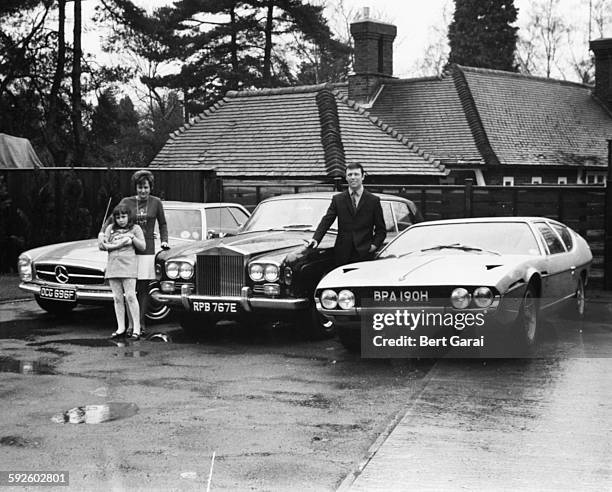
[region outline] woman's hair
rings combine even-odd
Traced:
[[[116,221],[117,217],[121,214],[127,214],[128,218],[127,228],[131,228],[134,224],[135,220],[134,219],[134,215],[131,209],[125,205],[119,204],[114,208],[112,212],[113,222],[113,226],[119,227]]]
[[[139,170],[134,173],[131,178],[132,188],[135,189],[137,185],[142,183],[146,181],[148,182],[151,189],[152,190],[154,186],[154,177],[151,171],[145,170]]]

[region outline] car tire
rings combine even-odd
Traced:
[[[338,326],[337,329],[338,338],[346,350],[352,353],[361,353],[361,334],[359,330]]]
[[[147,304],[147,310],[145,315],[148,320],[155,321],[160,321],[166,318],[170,314],[171,310],[169,306],[155,301],[152,295],[154,292],[158,292],[160,291],[158,282],[151,282],[149,285],[148,295],[149,297]]]
[[[309,340],[320,340],[332,338],[336,335],[336,329],[333,322],[319,313],[313,305],[308,311],[301,313],[297,320],[300,332]]]
[[[569,307],[568,317],[571,319],[580,321],[580,320],[584,319],[586,308],[585,285],[583,276],[579,276],[576,287],[574,295],[571,299],[571,304]]]
[[[189,311],[185,313],[181,313],[179,320],[182,330],[191,337],[203,337],[209,335],[214,332],[216,321],[207,315],[190,313]]]
[[[74,308],[76,304],[71,302],[54,301],[40,298],[39,296],[35,296],[35,300],[41,308],[51,314],[58,316],[64,316],[70,313]]]
[[[539,300],[536,289],[533,284],[529,283],[523,297],[516,322],[516,330],[518,333],[519,348],[521,351],[521,355],[530,355],[535,349],[539,339]]]

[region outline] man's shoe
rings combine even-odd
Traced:
[[[140,340],[141,336],[138,334],[132,333],[129,337],[130,340],[136,341]]]
[[[127,334],[124,332],[120,332],[114,331],[110,336],[111,339],[115,339],[122,338]]]

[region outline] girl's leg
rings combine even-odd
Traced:
[[[122,279],[109,279],[109,284],[111,288],[113,295],[114,306],[117,322],[117,333],[125,333],[125,310],[124,291],[123,286]]]
[[[132,278],[123,279],[123,288],[125,292],[125,297],[128,307],[130,313],[130,317],[133,323],[133,333],[140,336],[141,330],[139,312],[139,306],[137,298],[135,289],[136,285],[136,279]]]

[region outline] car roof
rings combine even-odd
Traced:
[[[326,199],[330,200],[333,196],[342,192],[336,191],[332,192],[312,192],[289,194],[285,194],[271,197],[261,201],[264,202],[276,200],[285,200],[298,198],[311,199]],[[394,195],[378,193],[372,193],[384,200],[393,200],[398,201],[411,202],[408,199]]]
[[[223,206],[232,207],[236,207],[244,209],[244,206],[237,203],[223,202],[208,202],[210,203],[192,202],[164,200],[163,204],[165,208],[169,208],[178,209],[182,208],[189,209],[200,209],[215,208]]]
[[[543,220],[562,224],[556,220],[545,217],[529,216],[506,216],[504,217],[479,217],[467,218],[447,219],[431,221],[425,221],[415,225],[421,226],[430,225],[461,223],[479,223],[484,222],[499,223],[528,222],[541,221]]]

